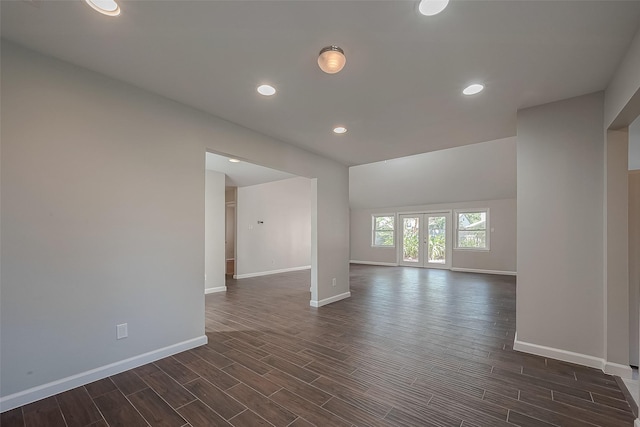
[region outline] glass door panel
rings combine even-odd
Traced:
[[[399,265],[439,268],[449,268],[451,237],[449,223],[451,216],[450,212],[440,213],[400,214],[401,234],[401,242],[399,249]]]
[[[421,233],[420,228],[421,216],[407,216],[401,215],[402,227],[401,264],[416,265],[421,263],[420,255],[421,243]]]
[[[442,265],[446,264],[447,258],[447,216],[443,215],[426,215],[428,225],[427,248],[426,254],[427,256],[426,262],[430,264],[438,264]]]

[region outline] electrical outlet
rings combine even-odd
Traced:
[[[126,323],[122,323],[124,324],[120,324],[116,325],[117,333],[117,337],[116,337],[118,340],[121,339],[128,337],[128,324]]]
[[[332,286],[335,287],[336,285],[336,278],[333,278],[332,281]]]

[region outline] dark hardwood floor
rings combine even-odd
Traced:
[[[515,278],[412,268],[351,265],[351,298],[317,309],[309,307],[309,271],[229,281],[227,293],[206,296],[206,328],[209,344],[1,414],[1,427],[64,426],[286,426],[438,426],[442,427],[505,426],[633,426],[634,415],[614,378],[596,370],[512,351],[515,326]]]

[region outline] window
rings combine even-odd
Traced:
[[[395,247],[395,215],[383,214],[385,215],[372,215],[372,247]]]
[[[460,211],[456,211],[456,249],[472,249],[489,250],[489,236],[488,232],[489,214],[489,209],[477,209],[479,210]]]

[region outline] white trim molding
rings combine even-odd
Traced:
[[[449,270],[456,272],[461,272],[478,273],[485,274],[502,275],[517,276],[517,272],[513,271],[491,270],[465,268],[453,267]]]
[[[350,264],[361,264],[366,265],[387,266],[398,266],[398,264],[396,263],[382,262],[369,261],[353,260],[349,260]]]
[[[305,265],[307,266],[294,267],[282,269],[272,270],[260,272],[243,274],[234,275],[233,278],[236,279],[241,279],[255,277],[270,275],[289,272],[305,270],[311,269],[311,265]]]
[[[208,294],[216,293],[221,292],[225,292],[227,291],[227,287],[225,286],[219,286],[221,287],[217,287],[205,288],[205,295]]]
[[[628,379],[632,379],[632,367],[616,363],[605,361],[603,360],[604,364],[603,371],[607,374],[618,376],[622,378]]]
[[[348,298],[352,295],[349,291],[345,293],[339,294],[328,298],[317,301],[313,300],[310,301],[310,306],[313,307],[319,307],[335,302]]]
[[[207,344],[208,340],[206,335],[198,337],[139,355],[90,370],[6,396],[0,397],[0,412],[10,410],[57,394],[146,364],[150,363],[168,356]]]
[[[599,369],[608,374],[620,376],[622,378],[631,378],[632,374],[632,369],[628,366],[615,363],[609,362],[602,358],[550,347],[524,342],[519,340],[516,331],[514,342],[513,349],[517,351],[523,352],[576,364]]]

